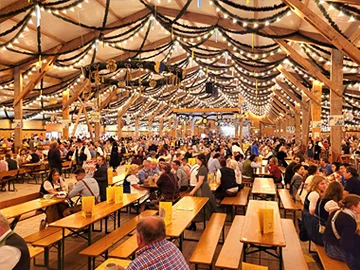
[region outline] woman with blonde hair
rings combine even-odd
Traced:
[[[327,223],[323,237],[324,241],[325,251],[329,257],[336,260],[345,261],[351,270],[360,270],[360,238],[357,227],[356,216],[360,214],[360,196],[351,194],[345,197],[346,198],[339,203],[341,209],[336,211],[331,214]]]
[[[307,189],[308,194],[307,194],[305,199],[303,212],[302,219],[302,226],[305,226],[300,231],[306,231],[307,236],[308,240],[314,242],[315,244],[323,246],[322,235],[320,229],[321,225],[318,217],[314,215],[316,208],[318,200],[322,197],[326,189],[327,181],[325,177],[318,175],[317,174],[309,185]]]
[[[124,189],[124,193],[139,194],[143,194],[147,196],[142,197],[139,203],[140,203],[140,210],[143,211],[145,210],[145,203],[144,203],[149,197],[149,190],[146,188],[140,186],[139,183],[139,179],[137,176],[137,174],[139,170],[139,166],[135,164],[131,164],[129,168],[128,173],[125,178],[124,181],[123,185]]]

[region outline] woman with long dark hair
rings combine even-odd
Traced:
[[[162,172],[160,176],[156,181],[157,186],[159,187],[159,191],[163,197],[162,200],[175,202],[179,197],[179,191],[178,180],[176,176],[176,175],[171,172],[171,166],[169,163],[165,163],[163,167],[162,168]]]
[[[205,197],[210,198],[205,206],[206,208],[206,217],[208,220],[211,216],[213,212],[216,212],[216,202],[215,198],[210,189],[208,182],[208,170],[206,166],[206,158],[204,154],[199,154],[196,158],[196,163],[200,166],[199,169],[197,176],[197,183],[196,185],[189,194],[191,196],[201,197]],[[196,231],[196,222],[201,222],[203,219],[203,213],[201,212],[194,220],[194,222],[192,222],[191,226],[186,229],[190,230]]]

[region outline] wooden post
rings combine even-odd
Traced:
[[[140,134],[139,129],[139,119],[138,115],[135,119],[135,137],[138,138],[139,138]]]
[[[183,122],[184,128],[184,137],[187,137],[187,125],[188,125],[187,121],[185,121]]]
[[[312,133],[312,137],[314,140],[318,138],[321,138],[321,127],[319,126],[321,123],[321,106],[311,101],[312,124],[313,123]],[[322,89],[322,83],[314,80],[312,90],[313,94],[317,97],[317,99],[321,101]]]
[[[19,152],[18,151],[22,146],[22,133],[23,117],[23,113],[22,109],[23,105],[23,99],[21,98],[18,103],[14,106],[14,121],[16,125],[14,129],[15,137],[15,153]],[[15,67],[14,70],[14,99],[15,99],[19,96],[20,96],[23,90],[23,81],[22,74],[20,68],[21,67]]]
[[[302,145],[305,150],[308,144],[309,134],[311,110],[310,102],[305,100],[307,100],[307,96],[304,92],[302,95],[302,101],[305,102],[306,102],[307,106],[303,106],[301,107],[302,113]]]
[[[331,72],[331,79],[332,83],[336,85],[341,90],[343,86],[343,53],[338,50],[334,49],[333,48],[331,57],[332,61]],[[343,136],[342,131],[343,125],[337,125],[335,126],[331,126],[331,132],[330,136],[331,144],[331,158],[332,162],[337,161],[341,155],[341,145]],[[342,118],[342,93],[335,94],[334,91],[330,91],[330,116],[335,115]]]
[[[301,141],[300,121],[300,104],[295,102],[295,137],[296,145],[300,145]]]
[[[164,121],[162,117],[159,121],[159,136],[163,136],[163,127]]]
[[[153,118],[149,119],[148,118],[148,123],[150,135],[150,137],[153,132]]]
[[[194,136],[195,134],[195,118],[193,117],[191,121],[191,136]]]
[[[63,131],[62,138],[64,139],[68,139],[69,137],[69,131],[70,119],[69,108],[68,106],[64,107],[64,105],[68,102],[69,98],[69,89],[66,89],[62,94],[62,101],[63,109],[62,113],[63,127]]]
[[[122,118],[123,115],[119,113],[118,114],[118,126],[117,135],[119,140],[122,136],[122,130],[124,126],[124,120]]]
[[[176,139],[178,135],[177,129],[178,127],[178,119],[176,115],[176,118],[174,120],[174,130],[175,134],[174,132],[174,138]]]

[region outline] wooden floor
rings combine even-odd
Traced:
[[[85,240],[79,237],[68,237],[65,242],[65,251],[66,255],[65,264],[65,269],[74,270],[83,270],[87,269],[87,258],[83,256],[78,255],[80,251],[86,247],[86,243]],[[15,230],[20,236],[24,237],[33,233],[39,230],[39,222],[45,217],[41,215],[19,222]],[[5,200],[37,191],[38,191],[41,185],[31,184],[16,184],[18,192],[8,192],[0,193],[0,201]],[[276,259],[264,253],[258,253],[248,256],[248,262],[268,266],[270,270],[279,269],[279,265]],[[314,270],[321,269],[314,260],[314,258],[307,252],[308,244],[307,242],[302,244],[302,246],[305,258],[308,263],[309,269]],[[183,253],[187,261],[188,261],[195,247],[197,242],[191,241],[184,241]],[[50,251],[50,267],[53,269],[57,269],[57,250],[53,247]],[[185,237],[199,239],[203,230],[203,225],[199,223],[197,232],[186,231]],[[121,213],[121,220],[122,223],[135,216],[134,214]],[[101,238],[105,233],[93,233],[93,240],[95,241]],[[225,236],[230,228],[230,222],[227,222],[225,226]],[[42,263],[44,258],[40,255],[35,262]],[[219,244],[217,250],[215,257],[216,259],[222,247]],[[111,231],[113,227],[112,222],[109,222],[109,231]],[[101,258],[97,258],[97,265],[101,264]],[[45,269],[42,267],[36,267],[32,266],[32,269]],[[74,181],[73,175],[72,177],[66,181]],[[190,269],[196,269],[192,264]],[[240,211],[239,214],[243,214]]]

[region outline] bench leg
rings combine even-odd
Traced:
[[[204,225],[204,231],[206,227],[206,207],[203,207],[204,215],[204,221],[203,219]]]
[[[118,225],[117,225],[119,229],[120,225],[120,215],[121,211],[119,209],[117,215],[117,219]]]
[[[311,250],[311,241],[309,240],[308,252],[311,253],[316,253],[316,251]]]
[[[279,250],[279,269],[282,270],[283,266],[282,250],[282,247],[280,247]]]
[[[50,248],[46,247],[44,249],[44,263],[45,267],[49,268],[49,249]],[[59,254],[59,249],[58,252]]]

